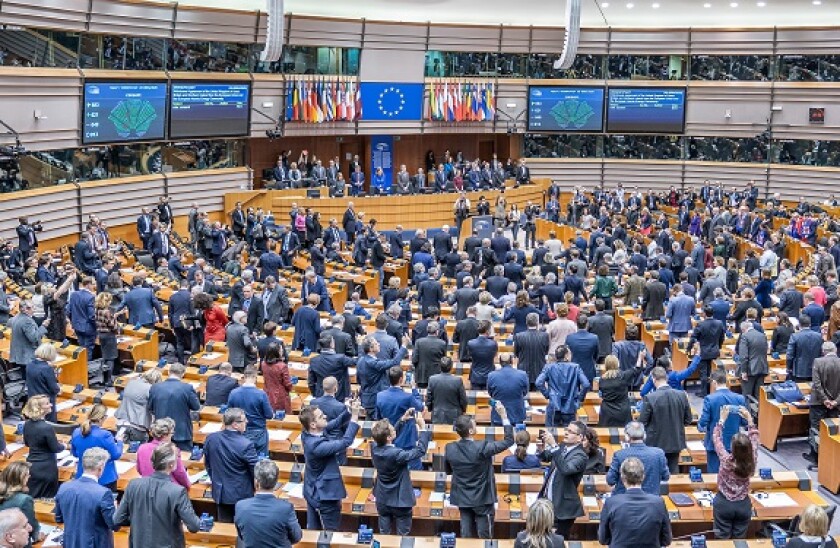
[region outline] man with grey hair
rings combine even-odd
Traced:
[[[256,362],[257,352],[257,348],[246,325],[247,314],[244,310],[239,310],[233,314],[232,321],[226,328],[226,343],[229,355],[229,360],[234,369],[241,370],[250,364]]]
[[[205,466],[211,481],[212,496],[217,508],[217,519],[221,522],[234,522],[234,506],[240,501],[253,496],[253,488],[254,468],[259,459],[253,441],[244,435],[247,422],[245,411],[237,407],[229,407],[223,415],[224,429],[207,436],[205,443]]]
[[[155,471],[152,475],[132,480],[128,485],[114,518],[115,525],[131,525],[129,540],[129,548],[146,548],[154,546],[166,546],[181,547],[185,546],[184,527],[193,534],[199,530],[200,520],[194,511],[187,492],[184,488],[171,480],[171,474],[177,463],[177,447],[170,443],[161,443],[152,454],[152,465]]]
[[[768,352],[768,342],[764,333],[755,329],[752,321],[746,320],[740,324],[741,335],[738,340],[736,349],[739,359],[736,370],[736,375],[741,379],[741,392],[745,397],[751,396],[758,400],[760,388],[764,383],[765,378],[769,371],[767,356]]]
[[[28,521],[26,515],[18,508],[14,507],[0,511],[0,548],[25,548],[30,546],[30,535],[32,528]]]
[[[515,335],[514,340],[514,350],[520,369],[527,373],[530,385],[533,390],[537,378],[545,366],[550,343],[548,334],[544,331],[539,329],[539,315],[533,312],[526,315],[526,330]]]
[[[147,407],[156,419],[166,417],[172,418],[175,422],[176,426],[172,440],[179,449],[191,452],[193,443],[193,424],[190,411],[198,411],[201,405],[196,393],[191,385],[182,381],[185,370],[185,365],[178,363],[170,364],[169,373],[169,378],[163,382],[153,385],[149,392]]]
[[[93,447],[86,450],[82,457],[83,474],[79,478],[62,484],[55,499],[54,515],[57,523],[65,523],[71,526],[65,527],[64,546],[73,548],[87,545],[100,547],[113,546],[113,536],[115,507],[113,494],[109,488],[99,485],[99,479],[110,456],[108,451],[100,447]]]
[[[28,300],[21,301],[19,312],[8,323],[11,333],[9,353],[9,361],[16,366],[25,370],[26,366],[33,360],[34,354],[41,342],[42,337],[46,334],[46,326],[39,327],[33,318],[34,309],[32,301]]]
[[[288,548],[302,540],[302,531],[294,507],[286,500],[278,499],[274,494],[279,474],[278,467],[273,461],[266,459],[258,462],[254,468],[254,485],[256,492],[254,496],[236,503],[234,521],[238,535],[244,545],[250,548]]]
[[[226,404],[231,391],[239,385],[238,380],[232,377],[233,368],[231,362],[222,362],[219,366],[218,372],[208,377],[205,384],[205,405],[212,406],[220,406]]]
[[[606,478],[608,485],[615,486],[614,494],[620,494],[625,492],[627,488],[622,481],[620,470],[624,461],[633,458],[637,459],[643,464],[644,482],[640,482],[642,490],[648,494],[660,496],[660,482],[667,482],[670,477],[670,473],[664,452],[659,447],[650,447],[645,444],[645,427],[641,422],[633,421],[625,425],[625,439],[628,445],[614,454],[609,471]]]
[[[642,485],[646,475],[646,468],[640,459],[630,457],[622,463],[620,471],[622,481],[627,487],[627,492],[620,494],[615,494],[606,501],[602,510],[598,534],[598,539],[601,544],[616,547],[645,546],[667,546],[671,544],[672,538],[670,519],[663,500],[658,491],[655,495],[645,492]]]
[[[825,418],[835,418],[840,417],[840,378],[840,359],[837,354],[837,349],[834,343],[825,341],[822,345],[822,357],[814,359],[812,377],[813,381],[811,394],[810,417],[811,428],[809,434],[809,439],[811,450],[808,456],[815,464],[817,460],[817,444],[816,435],[819,431],[821,421]],[[813,469],[810,465],[808,469]]]
[[[418,387],[422,388],[426,388],[430,377],[441,372],[441,359],[447,355],[447,344],[439,336],[440,324],[436,321],[429,321],[426,327],[426,336],[421,338],[417,339],[412,355],[412,362],[415,372],[415,381]]]
[[[400,320],[403,311],[402,307],[399,303],[395,302],[390,305],[387,311],[387,314],[389,318],[386,328],[386,333],[394,337],[398,345],[402,344],[402,340],[405,334],[404,327]]]

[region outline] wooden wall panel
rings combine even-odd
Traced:
[[[656,30],[658,29],[643,30],[613,29],[610,34],[610,51],[615,52],[637,54],[648,54],[671,55],[684,54],[688,53],[689,29],[680,29],[676,30],[670,29]]]
[[[0,24],[25,27],[56,29],[71,31],[82,31],[86,29],[87,14],[90,0],[4,0],[0,5]]]
[[[671,186],[680,187],[682,178],[681,162],[656,161],[648,160],[620,160],[612,159],[604,161],[604,169],[603,186],[607,188],[614,188],[621,182],[626,189],[637,189],[643,192],[650,190],[658,192],[667,190]]]
[[[533,178],[545,178],[551,181],[557,181],[563,189],[568,191],[579,185],[591,190],[601,185],[602,177],[602,159],[530,159],[526,161]]]
[[[831,195],[840,195],[840,168],[817,168],[806,166],[771,166],[769,172],[769,193],[779,192],[784,200],[798,200],[802,196],[813,203],[820,203]]]
[[[330,19],[304,16],[292,14],[287,14],[287,23],[289,31],[287,40],[287,44],[306,46],[361,47],[362,39],[362,20]]]
[[[691,82],[688,87],[686,117],[686,134],[700,136],[753,137],[766,130],[771,111],[771,87],[769,83],[751,82]],[[730,115],[727,119],[727,110]]]
[[[147,36],[164,38],[172,36],[173,20],[175,12],[175,4],[113,0],[91,0],[91,7],[88,31],[96,33],[138,36]]]
[[[175,39],[192,39],[209,40],[240,43],[252,43],[256,41],[260,16],[259,11],[247,11],[227,9],[210,9],[194,6],[178,5],[174,31]]]

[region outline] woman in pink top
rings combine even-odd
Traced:
[[[756,468],[759,439],[759,434],[753,422],[752,416],[744,406],[737,406],[737,413],[747,422],[749,430],[747,434],[739,432],[731,438],[731,452],[726,449],[723,440],[723,426],[730,414],[731,406],[726,405],[721,408],[720,419],[713,432],[713,439],[715,450],[720,460],[720,466],[718,474],[718,490],[713,503],[713,517],[716,539],[745,538],[752,516],[752,504],[749,497],[751,479]]]
[[[162,443],[171,443],[175,427],[175,422],[170,418],[162,418],[154,421],[150,428],[151,441],[143,444],[138,448],[136,457],[138,473],[143,477],[152,475],[154,471],[151,460],[153,451]],[[178,451],[176,467],[171,475],[172,481],[184,487],[189,490],[191,486],[190,481],[180,457],[180,451]]]

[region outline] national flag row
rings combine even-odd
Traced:
[[[286,95],[286,120],[311,123],[318,123],[338,121],[352,121],[359,120],[362,116],[362,100],[360,88],[358,83],[350,81],[304,80],[289,80],[287,84]]]
[[[493,120],[495,116],[495,89],[493,83],[440,82],[429,82],[427,86],[429,106],[427,120],[452,122]]]

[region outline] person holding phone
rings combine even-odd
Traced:
[[[418,437],[416,444],[412,449],[407,450],[396,447],[394,443],[397,437],[396,429],[387,419],[383,419],[374,424],[371,435],[376,444],[372,449],[372,460],[377,472],[377,476],[373,491],[379,516],[379,529],[381,534],[392,534],[392,523],[398,535],[405,536],[410,535],[412,520],[412,510],[416,503],[416,499],[412,485],[408,463],[420,460],[425,454],[431,438],[431,431],[426,428],[426,424],[421,414],[411,407],[402,415],[403,422],[414,420]]]
[[[728,389],[726,372],[722,370],[716,370],[711,375],[711,383],[712,393],[704,398],[701,416],[698,422],[698,430],[705,433],[704,445],[707,453],[707,469],[709,473],[717,473],[719,469],[718,453],[716,452],[712,432],[714,424],[718,423],[722,414],[722,409],[734,406],[746,407],[745,397]],[[725,448],[729,450],[732,438],[738,432],[740,421],[735,420],[736,413],[731,416],[727,413],[729,420],[725,422],[722,434],[722,441]]]
[[[749,410],[743,406],[728,405],[721,408],[720,417],[714,428],[713,435],[714,447],[720,462],[718,477],[718,490],[713,503],[713,513],[715,536],[720,539],[745,538],[752,515],[752,504],[749,497],[751,478],[754,474],[757,464],[759,434]],[[748,434],[738,432],[732,436],[729,451],[723,443],[724,427],[730,414],[739,415],[748,426]]]
[[[412,391],[407,392],[401,387],[405,379],[405,374],[400,365],[395,365],[388,370],[390,385],[388,389],[379,392],[376,397],[375,415],[380,418],[387,419],[395,429],[396,433],[393,445],[408,452],[416,446],[418,439],[418,434],[414,426],[415,417],[424,410],[424,403],[423,398],[412,381]],[[421,469],[420,457],[409,460],[409,468],[415,470]]]

